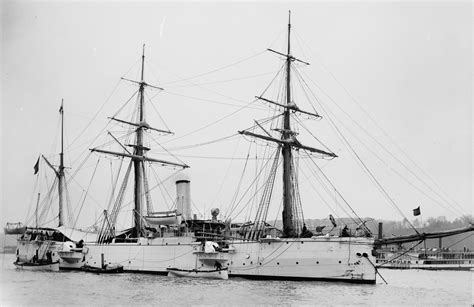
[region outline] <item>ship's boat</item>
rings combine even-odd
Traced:
[[[33,258],[26,260],[22,260],[18,255],[14,264],[17,269],[33,271],[59,271],[59,258],[57,254],[46,246],[45,248],[41,249],[38,248],[35,252]]]
[[[20,235],[25,233],[27,228],[27,227],[22,224],[21,222],[15,223],[8,223],[8,221],[6,225],[4,228],[4,233],[8,235]]]
[[[149,213],[146,217],[145,215],[144,218],[148,224],[152,227],[164,225],[180,225],[182,221],[182,214],[177,212],[175,209],[174,211],[156,212]]]
[[[185,269],[171,268],[167,268],[169,278],[170,277],[185,277],[194,278],[217,279],[228,279],[228,268],[214,269],[205,270],[201,269]]]
[[[103,274],[124,273],[123,266],[124,265],[116,264],[106,264],[102,267],[95,267],[87,265],[84,265],[82,268],[83,271],[91,273],[102,274]]]
[[[59,261],[53,262],[27,262],[17,261],[13,263],[17,269],[31,271],[49,271],[58,272],[59,270]]]

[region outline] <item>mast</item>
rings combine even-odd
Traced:
[[[143,176],[142,172],[143,166],[142,168],[143,160],[141,159],[133,159],[134,171],[135,176],[134,185],[134,201],[135,205],[134,216],[135,234],[138,238],[142,232],[142,217],[141,219],[142,211],[143,196],[142,189],[142,181]],[[144,70],[145,48],[145,43],[143,46],[142,60],[141,71],[141,79],[139,89],[139,94],[138,119],[139,125],[136,131],[136,143],[134,147],[134,155],[141,157],[143,156],[143,126],[140,124],[144,122],[144,89],[145,85],[144,78]]]
[[[147,84],[144,78],[145,44],[143,44],[141,67],[141,73],[140,80],[133,80],[121,77],[121,79],[139,85],[137,102],[138,104],[138,110],[137,117],[131,121],[127,121],[113,117],[109,119],[136,127],[135,132],[136,136],[134,144],[121,144],[113,135],[109,133],[112,137],[122,148],[125,152],[120,152],[105,150],[97,148],[91,148],[90,151],[131,159],[134,171],[134,198],[133,223],[133,227],[132,236],[137,237],[145,236],[143,221],[144,194],[148,203],[150,206],[150,200],[148,187],[144,164],[146,162],[156,163],[162,166],[167,166],[180,167],[184,169],[190,167],[185,164],[156,159],[146,156],[146,152],[151,149],[144,146],[144,130],[151,130],[166,134],[174,134],[170,131],[153,128],[148,125],[145,120],[145,97],[144,93],[146,87],[151,87],[160,90],[164,90],[163,88]],[[115,220],[112,220],[113,225],[108,225],[109,229],[115,228]],[[129,146],[133,148],[133,153],[124,147]],[[124,188],[128,177],[128,173],[124,179]]]
[[[290,143],[286,143],[282,146],[283,164],[283,208],[282,212],[283,226],[283,232],[286,237],[292,237],[296,235],[293,222],[293,218],[292,201],[294,192],[291,181],[292,175],[291,163],[292,159],[292,151]],[[290,44],[291,22],[291,11],[289,11],[288,32],[288,43],[286,59],[286,102],[287,106],[291,106],[291,53]],[[284,115],[283,130],[281,139],[284,140],[290,139],[292,136],[290,121],[290,109],[285,107]]]
[[[296,58],[291,55],[291,11],[289,11],[287,52],[286,54],[270,49],[267,50],[284,57],[286,62],[286,102],[280,103],[257,95],[256,98],[265,102],[275,105],[284,109],[283,116],[283,128],[277,130],[281,132],[281,138],[275,138],[268,133],[257,123],[266,133],[266,135],[259,134],[246,130],[239,131],[240,134],[246,135],[275,143],[281,146],[281,151],[283,158],[283,208],[282,212],[283,228],[284,237],[298,237],[298,231],[294,222],[296,213],[297,215],[295,201],[297,193],[297,184],[292,180],[296,180],[295,172],[292,159],[292,149],[303,150],[309,153],[315,153],[327,157],[334,158],[338,156],[332,152],[319,149],[304,145],[296,137],[296,133],[291,130],[291,113],[300,113],[317,118],[321,118],[318,114],[302,110],[292,101],[291,88],[291,64],[293,60],[309,66],[309,63]]]
[[[60,106],[59,112],[61,116],[61,146],[60,159],[60,163],[57,175],[58,177],[58,183],[59,205],[59,211],[58,218],[59,220],[58,227],[64,225],[63,202],[63,196],[64,174],[64,136],[64,117],[63,104],[63,100],[62,98],[61,108]]]

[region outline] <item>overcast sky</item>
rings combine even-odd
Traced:
[[[56,160],[60,99],[65,100],[67,162],[74,169],[81,153],[87,151],[92,137],[98,133],[135,90],[131,84],[119,82],[120,77],[137,78],[142,45],[146,44],[146,80],[166,89],[161,93],[149,91],[155,105],[147,110],[161,115],[147,118],[150,125],[158,128],[169,127],[176,135],[158,137],[165,147],[173,148],[206,142],[228,136],[253,125],[253,120],[268,117],[265,105],[255,101],[250,109],[240,110],[262,92],[282,64],[280,57],[264,50],[270,48],[284,52],[288,10],[291,9],[294,33],[293,54],[312,64],[306,68],[299,66],[324,102],[341,124],[349,139],[363,132],[358,125],[364,127],[399,160],[395,159],[364,136],[359,136],[384,162],[370,155],[366,147],[354,140],[354,146],[403,212],[412,220],[411,210],[421,204],[423,218],[443,216],[453,219],[472,211],[472,10],[470,1],[387,1],[287,2],[237,2],[233,3],[193,2],[123,2],[2,1],[1,86],[1,221],[23,221],[33,198],[34,185],[33,166],[40,152]],[[235,137],[231,141],[173,152],[192,167],[182,176],[192,179],[192,200],[200,211],[229,205],[238,182],[248,148],[248,139]],[[310,124],[312,132],[340,157],[331,161],[321,161],[320,165],[360,216],[388,219],[402,219],[373,186],[330,127],[323,111],[319,109],[324,119]],[[332,211],[313,195],[303,197],[305,218],[323,218],[333,211],[343,216],[337,207]],[[95,203],[81,213],[80,225],[85,226],[104,209]],[[109,184],[93,183],[94,198],[105,203]],[[301,185],[301,195],[311,191],[318,183],[306,178]],[[431,191],[400,165],[401,161],[432,187]],[[413,165],[412,160],[435,180],[436,185]],[[78,195],[71,195],[73,206],[78,203]],[[191,82],[173,82],[195,76]],[[447,197],[441,200],[432,190]],[[403,175],[412,185],[390,170]],[[175,193],[171,182],[169,186],[171,195]],[[410,161],[398,148],[410,155]],[[278,216],[276,207],[270,215]],[[89,181],[80,183],[86,188]]]

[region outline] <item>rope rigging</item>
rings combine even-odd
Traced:
[[[175,74],[179,79],[163,83],[162,85],[164,86],[180,82],[187,81],[210,74],[217,72],[236,65],[256,57],[266,52],[266,50],[264,50],[251,55],[247,57],[237,61],[212,70],[189,77],[183,78],[180,77]]]
[[[416,178],[427,188],[451,206],[459,212],[469,215],[470,213],[465,211],[465,209],[448,194],[433,177],[429,174],[415,161],[407,153],[382,127],[370,114],[355,98],[349,91],[328,68],[322,61],[317,61],[321,66],[344,91],[357,108],[359,108],[362,112],[375,127],[377,127],[388,140],[414,167],[406,166],[398,157],[394,156],[393,151],[391,151],[384,149],[389,155],[393,155],[393,158],[399,163]],[[323,91],[311,78],[307,78],[315,85],[340,109],[341,109],[330,96]],[[426,181],[419,176],[414,172],[414,168],[419,172],[435,186],[435,189]],[[302,41],[309,50],[314,54],[316,54],[306,43],[305,41]],[[318,59],[319,56],[313,58]],[[370,134],[369,137],[373,138]],[[348,117],[352,120],[354,119]],[[444,196],[440,194],[444,194]]]
[[[363,161],[354,149],[352,145],[348,141],[329,114],[331,114],[323,105],[317,98],[317,97],[307,84],[303,79],[301,79],[305,84],[316,101],[321,109],[325,112],[327,118],[330,125],[336,133],[336,135],[340,138],[344,145],[351,153],[355,159],[359,164],[382,194],[392,206],[403,218],[407,219],[403,213],[393,199],[372,172]],[[410,226],[418,233],[415,227],[409,222]]]
[[[437,195],[441,199],[449,203],[438,191],[434,189],[430,186],[421,178],[415,172],[396,156],[395,156],[393,152],[388,149],[362,126],[358,121],[356,121],[341,107],[325,92],[320,88],[323,94],[325,94],[344,115],[368,136],[372,140],[386,153],[391,157],[397,162],[416,179],[420,182],[433,193]],[[423,191],[417,186],[406,178],[400,173],[391,167],[390,170],[410,185],[442,207],[448,210],[455,210],[462,215],[463,213],[453,206],[452,205],[452,209],[446,208],[440,201],[433,198],[430,194]],[[386,165],[388,165],[382,158],[373,151],[371,147],[367,145],[354,134],[352,130],[346,127],[342,121],[338,121],[340,126],[345,127],[348,132],[354,137],[369,151],[379,160]],[[320,100],[316,100],[320,103],[322,103]],[[395,142],[393,144],[398,147]]]

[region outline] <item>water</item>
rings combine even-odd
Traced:
[[[89,305],[96,306],[137,305],[282,305],[369,305],[378,306],[382,305],[437,306],[441,305],[458,306],[468,306],[473,304],[473,272],[406,270],[380,270],[387,282],[386,286],[380,278],[376,285],[360,285],[340,283],[281,281],[257,281],[238,278],[227,280],[213,280],[178,278],[169,278],[165,276],[138,274],[99,275],[81,272],[33,272],[17,271],[13,265],[14,255],[0,255],[0,306]]]

